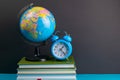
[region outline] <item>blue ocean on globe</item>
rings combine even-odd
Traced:
[[[42,7],[33,7],[25,11],[22,15],[20,19],[20,31],[21,33],[25,38],[26,39],[32,42],[42,42],[46,40],[52,35],[55,30],[56,25],[55,20],[55,19],[52,13],[46,9]]]

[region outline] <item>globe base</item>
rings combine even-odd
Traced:
[[[36,46],[34,52],[34,56],[32,56],[26,57],[26,60],[29,61],[45,61],[50,59],[51,58],[47,55],[43,55],[40,53],[40,49],[39,46]],[[45,45],[45,44],[44,43],[44,45]]]
[[[41,56],[36,56],[26,57],[25,59],[28,61],[45,61],[49,60],[49,56],[45,55],[39,55]]]

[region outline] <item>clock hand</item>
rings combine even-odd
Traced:
[[[66,52],[62,51],[64,55],[66,54],[64,53]]]
[[[62,53],[65,55],[65,53],[61,48]]]
[[[63,45],[59,50],[60,50],[61,52],[64,47]]]
[[[63,46],[62,46],[61,49],[65,47]]]
[[[65,46],[61,46],[63,47],[59,49],[65,56],[65,53],[62,48]]]
[[[61,52],[63,47],[63,45],[60,49]]]

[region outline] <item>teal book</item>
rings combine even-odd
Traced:
[[[46,75],[41,74],[43,75],[40,74],[38,75],[31,74],[30,76],[29,74],[25,75],[21,74],[23,75],[19,75],[17,78],[17,80],[76,80],[76,75],[74,74],[62,74],[58,75],[56,74],[52,75],[54,74]]]
[[[28,76],[24,77],[17,77],[17,80],[76,80],[76,76],[41,76],[43,77],[39,76],[33,76],[27,77]]]
[[[53,58],[49,60],[45,61],[35,61],[33,62],[34,61],[29,61],[25,60],[25,57],[24,57],[18,62],[19,68],[75,68],[75,62],[73,56],[70,56],[69,59],[61,61],[56,60]]]

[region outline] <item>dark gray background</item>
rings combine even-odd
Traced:
[[[17,17],[17,15],[22,8],[32,2],[36,5],[38,5],[46,8],[51,11],[54,15],[56,19],[57,26],[56,30],[65,30],[69,33],[70,33],[73,38],[73,43],[72,41],[73,47],[73,53],[76,63],[77,69],[77,73],[120,73],[120,1],[118,0],[0,0],[0,73],[16,73],[17,65],[17,63],[22,57],[33,53],[34,49],[34,47],[24,42],[19,33],[19,26],[18,24],[19,20]],[[49,54],[49,47],[43,47],[42,52]]]

